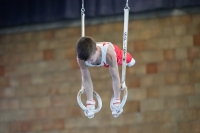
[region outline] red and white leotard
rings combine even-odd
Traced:
[[[109,66],[106,62],[106,57],[108,46],[111,45],[115,51],[118,65],[121,66],[122,64],[123,51],[117,46],[116,45],[109,42],[106,42],[102,43],[97,43],[97,47],[98,46],[100,47],[102,52],[102,56],[101,63],[98,65],[94,65],[90,63],[87,61],[85,61],[86,65],[89,66],[100,66],[109,67]],[[127,52],[127,64],[129,67],[134,65],[135,64],[135,60],[132,58],[131,54]]]

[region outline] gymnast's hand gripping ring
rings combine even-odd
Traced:
[[[79,105],[82,109],[82,110],[86,111],[87,109],[83,104],[81,100],[81,95],[85,93],[85,91],[83,87],[84,86],[82,86],[77,95],[77,101]],[[93,112],[96,113],[100,111],[102,107],[102,101],[100,97],[97,92],[93,91],[93,94],[96,98],[98,102],[98,106],[97,109],[94,109]]]
[[[126,102],[128,94],[128,93],[127,87],[124,81],[121,85],[121,90],[125,91],[124,92],[124,95],[121,103],[118,109],[117,108],[117,113],[119,114],[114,116],[115,117],[119,117],[117,116],[121,114],[119,113],[123,111],[123,108]],[[113,95],[110,102],[110,108],[112,111],[112,101]]]

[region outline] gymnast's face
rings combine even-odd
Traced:
[[[87,61],[90,63],[94,63],[96,60],[98,55],[96,54],[98,53],[97,50],[90,56],[90,57]]]

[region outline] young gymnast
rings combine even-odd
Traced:
[[[89,66],[96,66],[98,67],[103,66],[108,68],[110,72],[112,79],[112,84],[114,95],[114,96],[111,100],[112,105],[111,107],[112,115],[121,114],[123,110],[121,110],[118,114],[117,109],[118,109],[121,102],[120,99],[120,88],[121,90],[120,79],[118,69],[118,65],[120,66],[122,65],[122,61],[123,51],[117,46],[116,45],[109,42],[102,42],[96,43],[91,37],[87,36],[78,39],[76,46],[77,56],[77,60],[82,76],[82,83],[86,93],[86,99],[87,97],[86,105],[87,111],[83,111],[87,117],[94,117],[94,113],[91,111],[95,109],[95,102],[93,99],[93,85],[88,67]],[[127,56],[126,63],[127,61],[127,66],[132,67],[135,63],[135,61],[129,53],[127,52]]]

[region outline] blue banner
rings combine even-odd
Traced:
[[[63,20],[68,20],[79,19],[81,18],[81,14],[82,0],[0,0],[0,28],[10,27],[15,26],[33,24],[41,23],[58,21]],[[196,6],[200,6],[200,0],[129,0],[130,13],[146,12],[155,10],[160,9],[174,9],[186,7]],[[127,0],[84,0],[84,6],[85,10],[86,18],[107,16],[123,14],[125,5]]]

